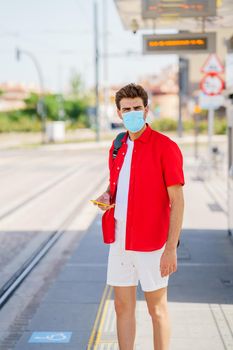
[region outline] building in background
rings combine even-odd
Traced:
[[[177,65],[170,65],[165,68],[161,70],[160,74],[154,74],[147,75],[140,77],[137,83],[141,85],[145,88],[148,93],[149,97],[149,107],[150,107],[148,116],[147,121],[151,122],[155,119],[162,118],[166,118],[177,119],[178,115],[178,111],[179,99],[178,94],[179,90],[178,85],[178,70]],[[109,101],[107,113],[107,118],[104,118],[104,91],[100,90],[100,122],[101,128],[106,128],[113,123],[115,125],[121,124],[116,112],[115,97],[116,92],[121,88],[124,84],[120,85],[113,85],[109,87]],[[125,86],[126,84],[131,82],[125,82]]]
[[[179,101],[178,94],[179,90],[178,83],[178,70],[176,65],[171,65],[163,69],[162,69],[160,73],[155,75],[148,75],[141,78],[138,83],[142,85],[149,93],[150,105],[150,110],[153,114],[154,118],[168,118],[177,119],[178,115],[178,107]]]
[[[33,84],[29,84],[27,85],[22,83],[10,82],[0,83],[0,112],[16,110],[25,108],[25,104],[24,100],[32,93],[40,94],[40,91],[37,86]]]

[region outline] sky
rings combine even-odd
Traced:
[[[15,51],[16,47],[33,54],[39,62],[43,76],[45,89],[61,92],[66,92],[72,72],[80,73],[86,88],[94,86],[95,80],[94,47],[93,0],[17,0],[0,1],[0,82],[18,82],[39,84],[38,77],[34,65],[26,54],[22,55],[20,61],[16,60]],[[100,62],[99,67],[100,86],[104,85],[104,67],[107,67],[107,85],[136,82],[139,78],[149,74],[159,73],[163,67],[176,62],[176,55],[161,56],[141,55],[142,49],[142,33],[134,34],[124,29],[113,0],[97,0],[98,8]],[[107,26],[108,59],[107,64],[103,58],[103,38]],[[124,56],[127,51],[139,52],[137,56]],[[107,16],[103,16],[103,2],[107,2]]]

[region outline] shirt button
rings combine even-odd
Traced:
[[[125,155],[125,153],[122,153],[122,155]]]
[[[115,185],[115,182],[113,182],[113,185]]]
[[[118,166],[117,169],[118,170],[121,168]]]

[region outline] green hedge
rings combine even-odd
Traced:
[[[9,132],[37,132],[41,131],[41,127],[42,128],[40,119],[35,115],[30,117],[26,114],[23,114],[23,111],[20,115],[17,111],[16,115],[15,113],[0,113],[0,133]],[[70,120],[66,121],[66,128],[69,129],[73,130],[79,128],[85,128],[89,126],[89,122],[88,124],[87,119],[88,117],[83,114],[79,116],[78,120]]]
[[[50,94],[43,97],[44,99],[46,117],[48,121],[62,120],[67,121],[67,127],[72,129],[84,127],[89,127],[89,119],[87,114],[88,102],[88,97],[78,98],[65,97],[55,94]],[[0,132],[22,131],[24,132],[37,131],[41,131],[41,121],[36,108],[38,100],[38,95],[32,93],[25,101],[26,106],[24,110],[20,110],[5,112],[0,112]]]
[[[155,120],[151,123],[151,127],[156,130],[163,132],[174,131],[178,130],[177,129],[178,122],[176,120],[169,118],[165,118],[161,119]],[[226,118],[222,118],[220,119],[216,117],[215,116],[214,129],[214,133],[217,134],[226,134],[227,124]],[[192,133],[194,130],[194,123],[193,119],[191,120],[184,120],[182,124],[183,124],[183,128],[185,132]],[[208,132],[208,125],[207,120],[200,120],[198,123],[199,133],[203,133],[203,134]]]
[[[41,130],[41,124],[40,119],[32,108],[27,110],[7,112],[8,113],[0,112],[0,133],[13,131],[20,132],[37,132]],[[80,111],[77,115],[77,110],[75,106],[73,110],[70,104],[68,109],[67,107],[67,129],[72,129],[89,127],[89,123],[88,116],[84,113],[84,109],[80,108]],[[177,129],[177,121],[173,119],[169,118],[164,118],[152,122],[151,127],[156,130],[163,132],[175,132]],[[215,134],[225,134],[227,126],[226,118],[215,118],[214,129]],[[194,129],[194,120],[184,120],[183,125],[184,131],[188,133],[193,133]],[[207,133],[208,128],[207,124],[207,120],[200,120],[198,124],[200,133]]]
[[[0,113],[0,131],[1,133],[6,132],[36,132],[41,130],[41,123],[37,116],[33,116],[29,117],[27,114],[23,114],[23,112],[19,113],[19,111],[15,112],[7,113]]]

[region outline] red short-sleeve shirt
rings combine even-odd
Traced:
[[[165,135],[154,130],[147,123],[147,128],[134,142],[134,146],[131,163],[131,168],[129,186],[127,215],[126,234],[125,249],[136,251],[151,251],[159,249],[164,245],[167,240],[168,236],[170,216],[170,204],[167,187],[178,184],[184,185],[183,160],[181,150],[175,142]],[[112,142],[109,152],[109,174],[111,203],[114,203],[116,196],[118,178],[127,150],[127,145],[126,141],[128,136],[128,131],[122,140],[122,145],[118,152],[117,157],[113,159],[112,154],[114,146]]]

